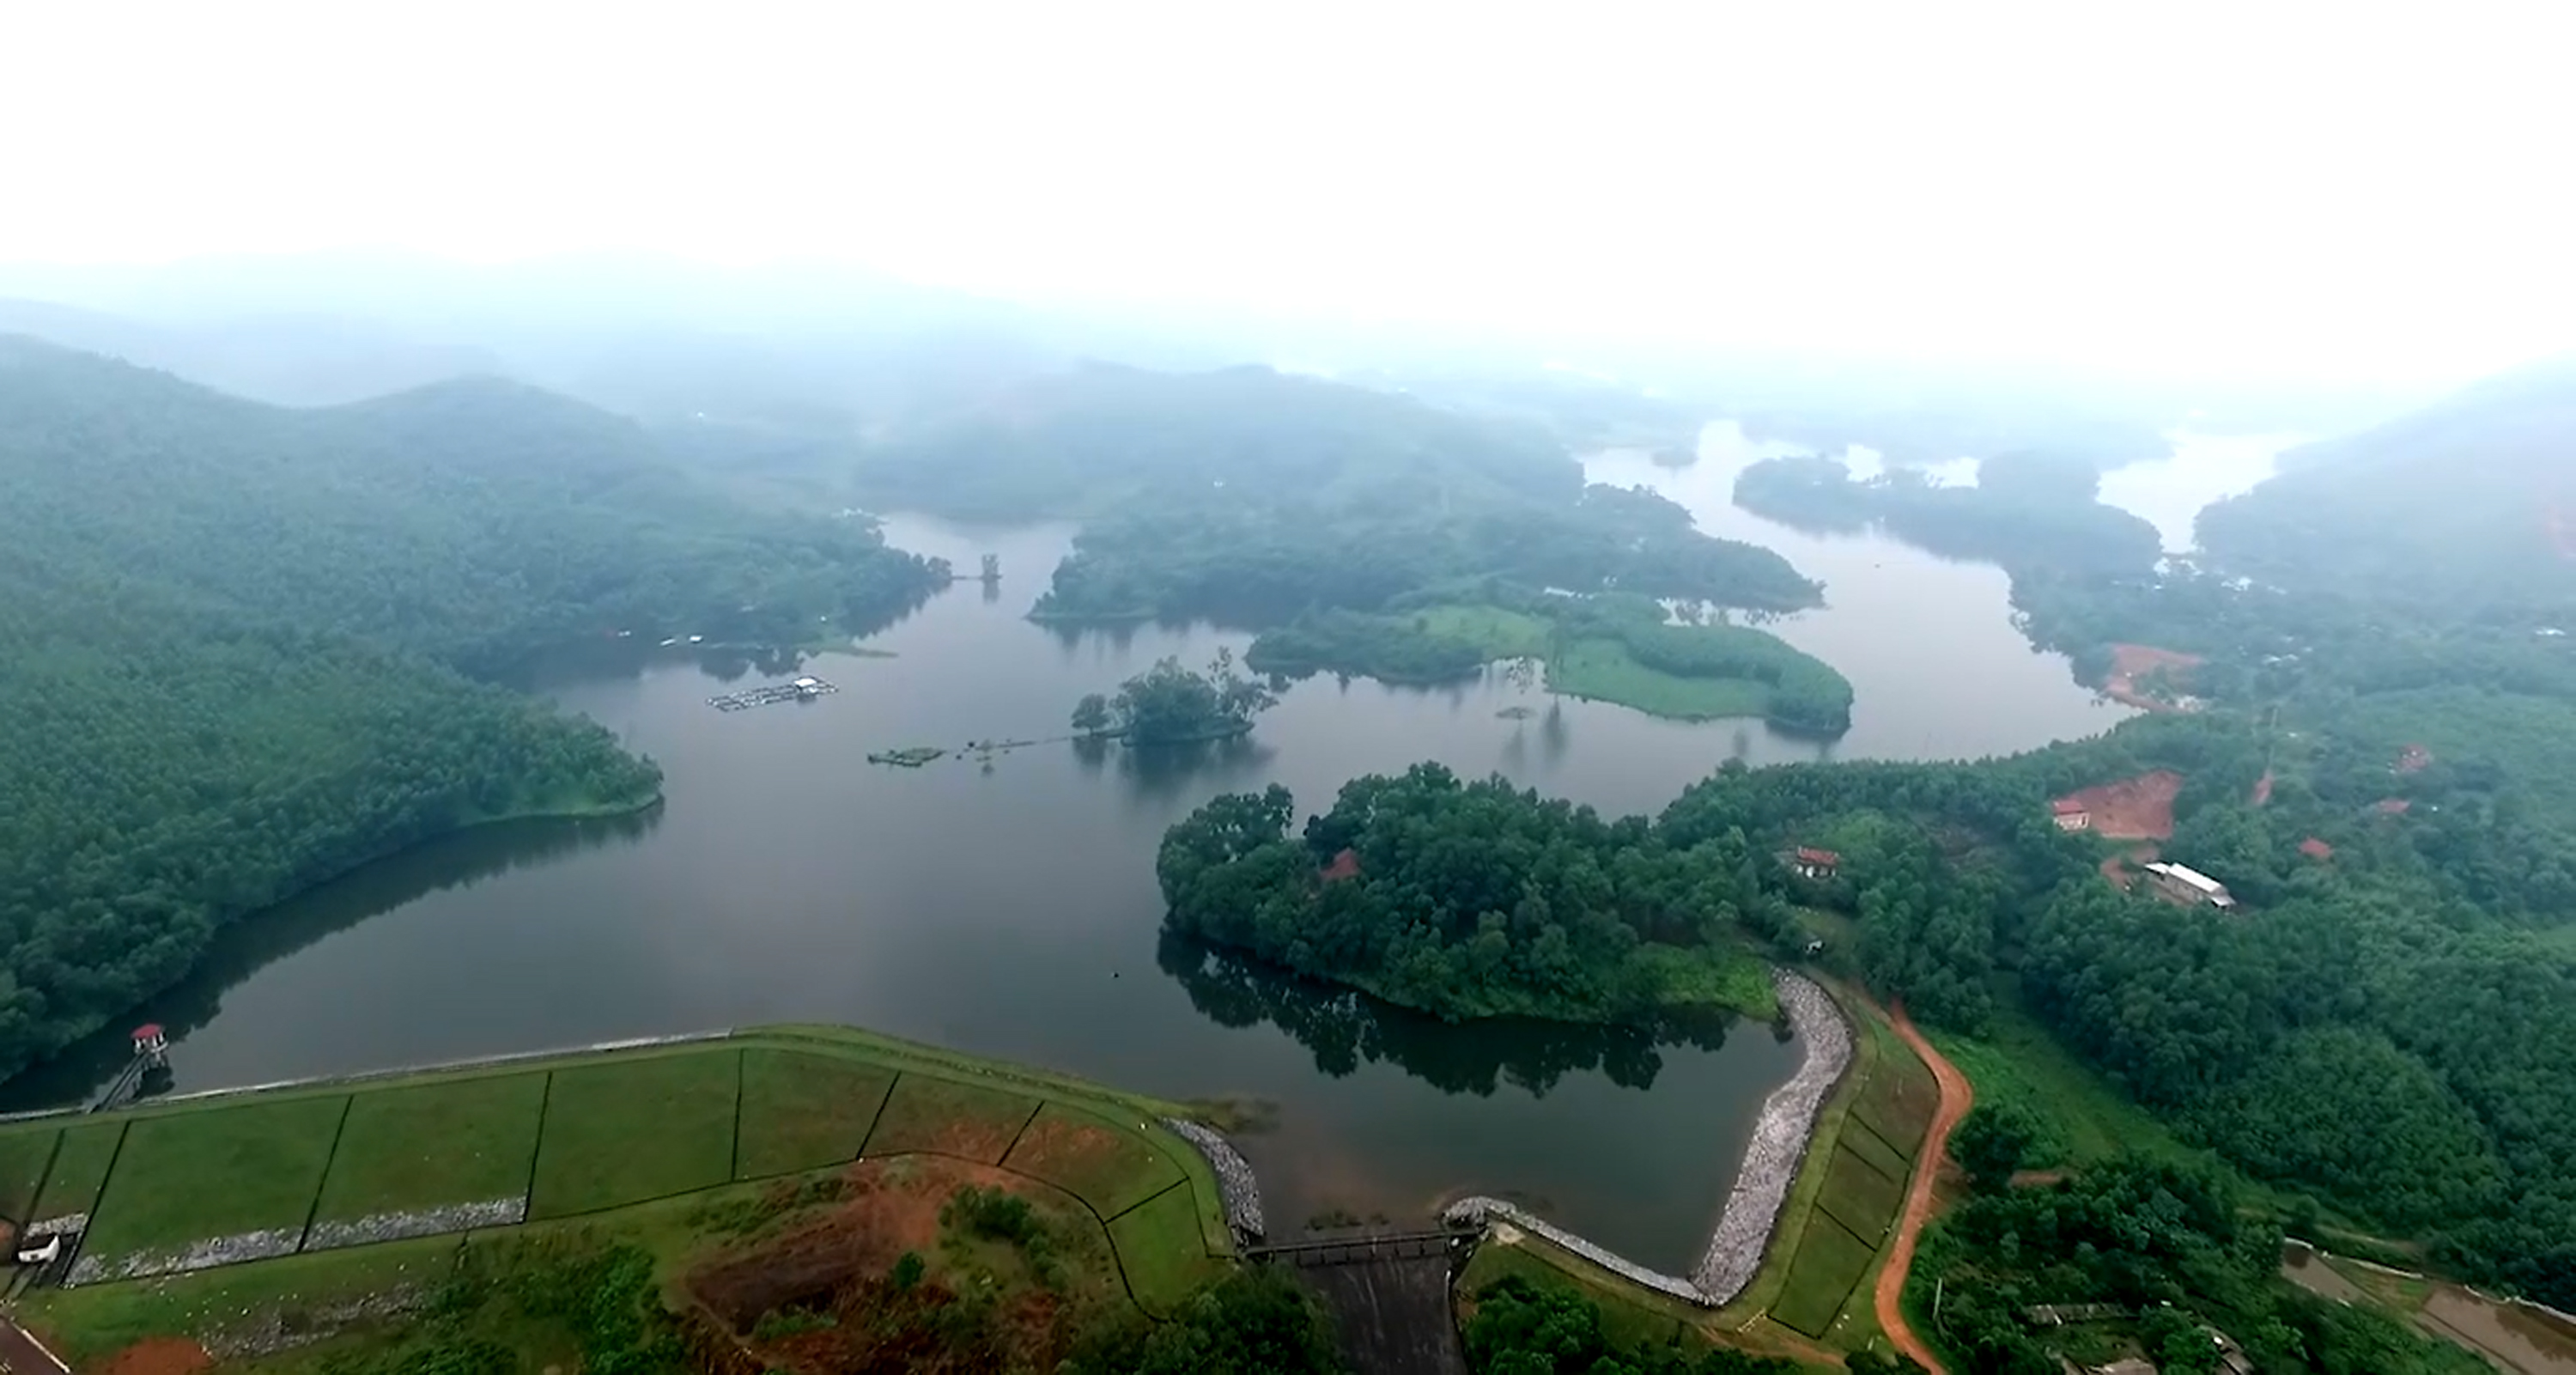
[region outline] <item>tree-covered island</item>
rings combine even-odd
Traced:
[[[1169,656],[1159,661],[1144,673],[1128,679],[1115,695],[1088,694],[1077,703],[1069,723],[1081,739],[1119,738],[1134,746],[1181,744],[1229,738],[1250,732],[1255,716],[1276,704],[1276,697],[1264,684],[1240,671],[1230,650],[1221,650],[1205,671],[1191,671]]]
[[[957,515],[1071,516],[1085,525],[1030,614],[1057,623],[1203,619],[1264,632],[1246,658],[1261,673],[1343,672],[1412,685],[1456,680],[1499,658],[1547,658],[1551,689],[1687,719],[1761,715],[1790,728],[1829,734],[1848,728],[1849,689],[1831,669],[1762,632],[1738,626],[1667,626],[1661,603],[1775,614],[1821,605],[1822,590],[1773,551],[1700,533],[1686,509],[1649,491],[1586,483],[1582,466],[1543,430],[1438,410],[1419,400],[1250,368],[1189,376],[1095,366],[1028,382],[1004,406],[922,430],[871,455],[859,481],[878,497]]]

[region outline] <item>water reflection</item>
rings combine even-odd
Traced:
[[[1157,965],[1184,988],[1195,1010],[1231,1029],[1275,1024],[1310,1052],[1319,1071],[1335,1078],[1348,1077],[1366,1064],[1387,1063],[1446,1092],[1490,1097],[1505,1084],[1541,1098],[1568,1075],[1599,1071],[1614,1085],[1638,1090],[1650,1089],[1664,1068],[1663,1045],[1715,1051],[1723,1047],[1733,1017],[1717,1011],[1670,1017],[1650,1026],[1584,1026],[1527,1019],[1489,1019],[1465,1027],[1379,1001],[1355,991],[1303,979],[1259,964],[1234,951],[1165,930],[1157,944]]]
[[[1276,749],[1254,735],[1212,740],[1114,749],[1118,776],[1125,782],[1131,800],[1155,804],[1153,810],[1164,811],[1176,799],[1257,788],[1270,773]]]
[[[660,824],[664,809],[658,805],[637,814],[611,818],[532,820],[495,824],[441,837],[367,866],[220,931],[202,961],[185,980],[0,1087],[0,1112],[83,1103],[109,1082],[131,1058],[129,1025],[157,1021],[178,1041],[217,1018],[226,993],[271,965],[366,920],[442,890],[467,887],[509,872],[547,865],[588,849],[640,842]],[[184,1076],[184,1054],[173,1065]]]

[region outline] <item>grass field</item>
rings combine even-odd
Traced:
[[[1529,658],[1545,655],[1551,631],[1550,623],[1535,616],[1488,605],[1449,605],[1429,607],[1411,614],[1429,636],[1475,644],[1490,659]]]
[[[793,1027],[722,1039],[199,1101],[152,1101],[103,1119],[73,1117],[0,1125],[0,1198],[40,1193],[34,1214],[94,1213],[83,1255],[108,1263],[260,1230],[302,1240],[308,1219],[333,1221],[529,1195],[529,1224],[257,1260],[145,1281],[103,1281],[31,1294],[23,1309],[85,1369],[144,1336],[207,1335],[303,1315],[396,1286],[435,1286],[461,1251],[504,1256],[524,1238],[632,1242],[651,1251],[665,1283],[793,1208],[837,1206],[843,1195],[779,1182],[842,1161],[928,1149],[995,1163],[1080,1218],[1100,1239],[1062,1255],[1075,1284],[1164,1315],[1228,1266],[1231,1244],[1207,1162],[1152,1121],[1185,1109],[1031,1069],[972,1059],[851,1029]],[[396,1330],[363,1324],[347,1336],[245,1366],[246,1375],[314,1375],[339,1356],[396,1350]],[[568,1365],[563,1332],[498,1334],[533,1369]],[[1090,1212],[1117,1216],[1107,1229]]]
[[[59,1148],[34,1208],[35,1221],[93,1212],[127,1126],[123,1121],[92,1121],[62,1128]]]
[[[906,1075],[897,1080],[863,1149],[869,1156],[924,1150],[997,1165],[1041,1104],[1037,1097],[1004,1089],[918,1075]]]
[[[614,1062],[553,1072],[529,1209],[530,1218],[557,1217],[626,1205],[724,1183],[733,1176],[734,1139],[741,1056],[736,1053],[691,1053]]]
[[[31,1212],[60,1135],[60,1131],[47,1129],[0,1138],[0,1217],[20,1225],[32,1220]]]
[[[892,1070],[819,1054],[752,1047],[743,1053],[741,1123],[736,1177],[748,1179],[805,1170],[856,1159],[896,1077]]]
[[[1770,1308],[1772,1319],[1813,1339],[1825,1336],[1834,1319],[1876,1257],[1876,1246],[1820,1215],[1811,1222],[1801,1239],[1780,1298]]]
[[[315,1213],[318,1221],[350,1221],[374,1215],[527,1196],[547,1084],[544,1074],[522,1074],[432,1083],[354,1095]]]
[[[2016,1101],[2049,1129],[2034,1158],[2034,1165],[2080,1165],[2124,1153],[2143,1153],[2169,1159],[2189,1159],[2196,1155],[2165,1127],[2078,1060],[2034,1022],[2015,1009],[1999,1008],[1987,1035],[1975,1041],[1944,1033],[1929,1033],[1937,1048],[1969,1078],[1980,1104]]]
[[[1830,1156],[1820,1207],[1851,1232],[1875,1247],[1881,1243],[1903,1204],[1906,1176],[1891,1177],[1865,1161],[1846,1144],[1838,1144]]]
[[[1684,678],[1649,668],[1635,661],[1623,643],[1613,640],[1583,640],[1569,645],[1561,656],[1548,664],[1547,681],[1552,690],[1580,698],[1605,701],[1669,718],[1695,720],[1765,716],[1770,704],[1771,688],[1758,680],[1738,678]]]
[[[1108,1225],[1130,1289],[1140,1307],[1156,1317],[1170,1316],[1191,1293],[1224,1274],[1225,1262],[1208,1255],[1200,1243],[1200,1229],[1190,1189],[1172,1189],[1118,1217]]]
[[[1837,1143],[1841,1148],[1852,1152],[1887,1176],[1901,1180],[1911,1172],[1911,1157],[1887,1143],[1863,1123],[1854,1122],[1846,1126]]]
[[[1748,950],[1725,943],[1689,948],[1650,943],[1637,948],[1632,958],[1643,965],[1656,977],[1662,1000],[1669,1007],[1723,1007],[1764,1022],[1778,1016],[1778,1000],[1765,963]]]
[[[1074,1195],[1104,1218],[1113,1217],[1185,1179],[1179,1163],[1134,1132],[1121,1130],[1093,1114],[1049,1102],[1038,1113],[1001,1163],[1011,1170],[1051,1183]]]
[[[1854,1103],[1854,1115],[1884,1143],[1909,1156],[1920,1149],[1939,1104],[1939,1087],[1926,1066],[1909,1053],[1883,1057]]]
[[[243,1103],[198,1113],[145,1119],[132,1124],[83,1245],[84,1256],[114,1264],[119,1258],[181,1249],[196,1241],[260,1231],[291,1230],[300,1237],[323,1179],[349,1099],[344,1095]]]

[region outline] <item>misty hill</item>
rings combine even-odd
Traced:
[[[155,372],[18,338],[0,338],[0,633],[14,649],[0,665],[0,1073],[69,1042],[183,976],[221,925],[373,858],[457,827],[502,817],[634,810],[657,796],[659,773],[598,727],[467,676],[499,672],[549,644],[629,630],[810,638],[821,615],[842,626],[903,607],[939,575],[860,524],[780,517],[743,508],[669,466],[630,422],[510,383],[466,380],[332,411],[288,411],[221,395]]]
[[[255,314],[197,323],[157,323],[40,301],[0,299],[0,334],[25,334],[68,348],[105,355],[248,398],[284,405],[330,405],[382,395],[464,375],[500,371],[500,359],[484,349],[424,342],[380,323],[327,314]]]
[[[1031,379],[869,454],[856,481],[869,501],[982,519],[1082,518],[1086,525],[1037,612],[1065,620],[1204,616],[1259,628],[1317,609],[1375,610],[1408,592],[1493,578],[1581,592],[1614,588],[1777,611],[1815,603],[1819,591],[1773,552],[1699,534],[1685,510],[1648,492],[1586,486],[1581,466],[1542,430],[1462,416],[1401,396],[1253,367],[1178,375],[1097,364]]]
[[[1498,489],[1540,499],[1571,500],[1582,489],[1581,471],[1542,432],[1479,422],[1403,397],[1252,366],[1199,373],[1168,373],[1096,363],[1024,380],[872,452],[860,472],[861,489],[876,500],[974,518],[1029,518],[1091,515],[1149,494],[1225,490],[1231,499],[1288,494],[1327,499],[1356,490],[1427,500]]]
[[[511,382],[470,378],[350,406],[303,412],[250,403],[144,370],[23,340],[0,340],[0,499],[17,519],[16,549],[65,575],[148,579],[184,590],[191,598],[434,656],[471,671],[497,671],[532,649],[621,630],[801,642],[819,615],[850,625],[893,612],[934,581],[933,569],[889,550],[867,524],[751,511],[706,486],[668,460],[633,422]]]
[[[2247,494],[2207,510],[2198,524],[2199,542],[2230,569],[2285,588],[2339,588],[2417,602],[2429,599],[2564,610],[2576,592],[2576,361],[2562,361],[2498,377],[2388,424],[2285,454],[2280,474]]]

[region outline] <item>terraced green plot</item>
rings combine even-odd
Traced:
[[[1175,1160],[1148,1144],[1140,1132],[1152,1129],[1140,1121],[1123,1130],[1097,1116],[1050,1101],[1031,1121],[1003,1163],[1006,1168],[1049,1182],[1078,1197],[1102,1217],[1112,1217],[1181,1181],[1184,1172]]]
[[[857,1158],[897,1076],[890,1069],[817,1054],[752,1047],[744,1052],[742,1064],[742,1107],[736,1177],[750,1179],[812,1169]]]
[[[699,1052],[557,1070],[552,1074],[529,1210],[535,1220],[628,1205],[725,1183],[733,1176],[734,1135],[741,1064],[740,1054]]]
[[[36,1221],[93,1212],[127,1125],[121,1121],[89,1121],[62,1130],[60,1146],[32,1212]]]
[[[317,1221],[348,1221],[376,1215],[527,1196],[546,1086],[544,1073],[528,1073],[374,1090],[355,1095],[316,1210]]]
[[[1830,1163],[1819,1205],[1856,1235],[1875,1246],[1885,1235],[1903,1204],[1904,1179],[1888,1177],[1845,1146],[1837,1146]]]
[[[1196,1207],[1189,1189],[1173,1189],[1120,1216],[1108,1226],[1121,1261],[1131,1293],[1146,1312],[1157,1317],[1168,1316],[1197,1289],[1223,1275],[1227,1262],[1208,1257],[1201,1244]]]
[[[989,1165],[997,1164],[1041,1104],[1036,1097],[1004,1089],[907,1072],[896,1083],[863,1150],[872,1157],[918,1150],[953,1156]]]
[[[1770,1307],[1771,1318],[1811,1338],[1822,1338],[1874,1258],[1875,1248],[1823,1214],[1813,1215],[1802,1237],[1781,1297]]]
[[[197,1242],[258,1232],[289,1232],[301,1238],[349,1102],[345,1095],[243,1103],[200,1112],[139,1119],[131,1124],[83,1247],[84,1258],[114,1264],[123,1257],[179,1250]]]
[[[56,1127],[18,1132],[0,1137],[0,1217],[21,1224],[32,1220],[30,1213],[61,1134]]]

